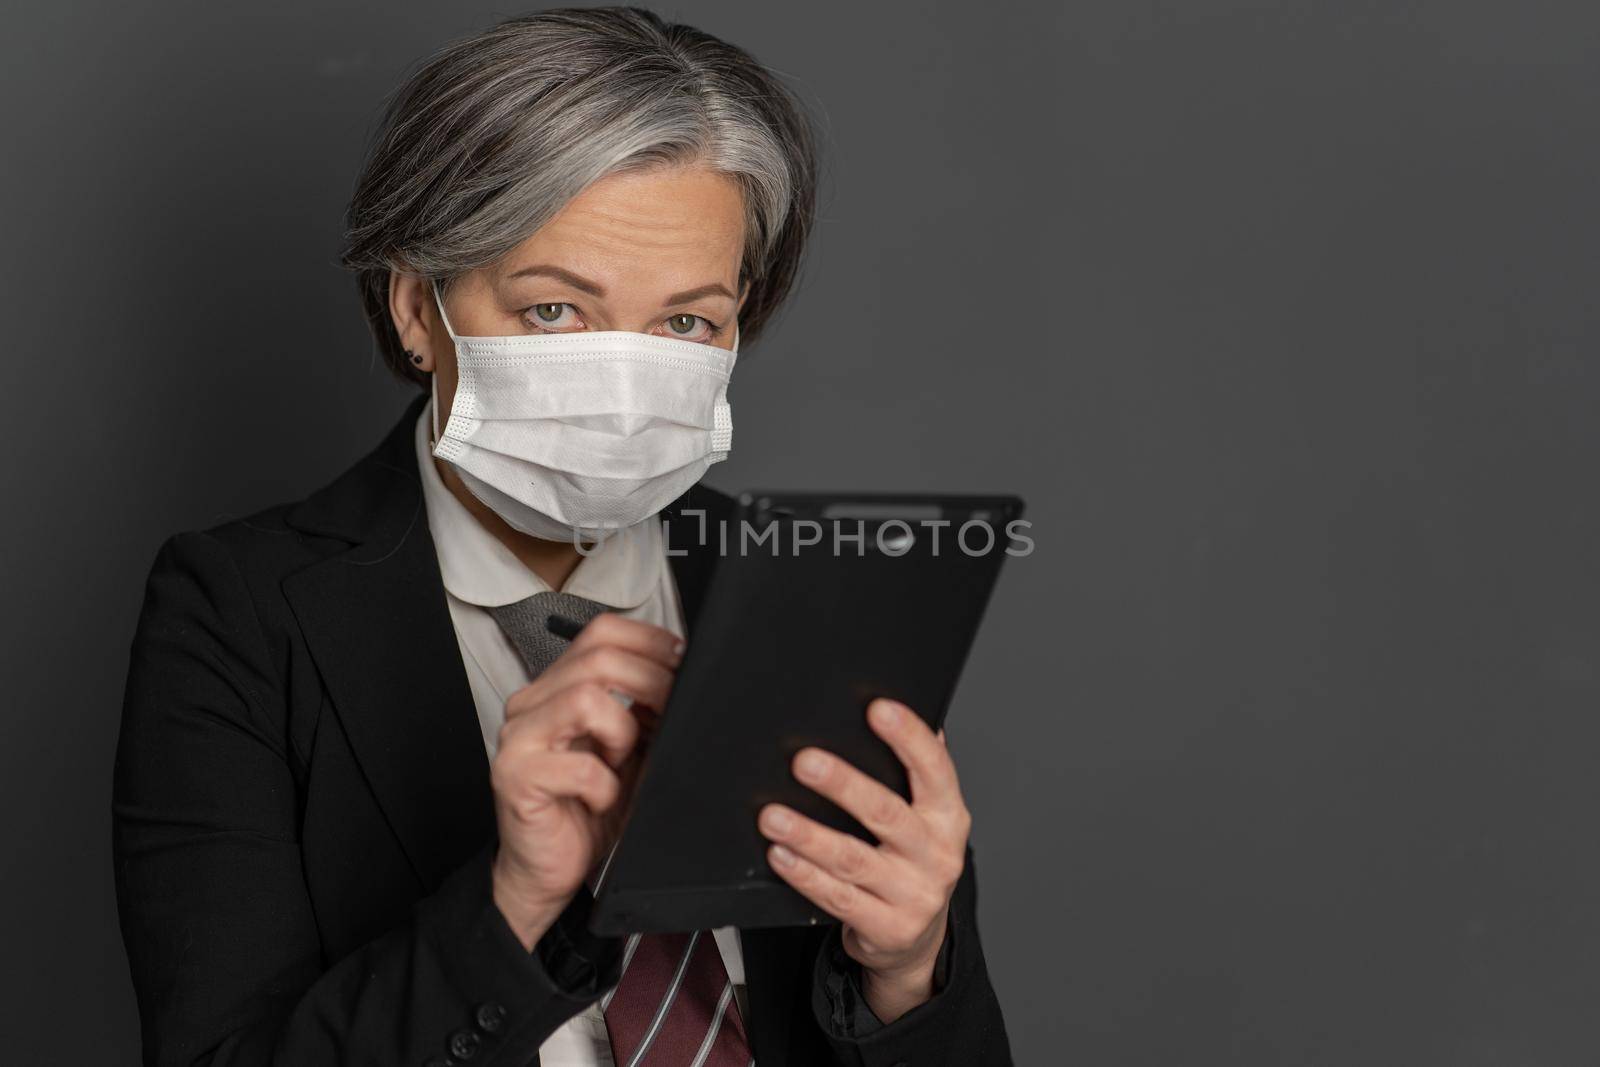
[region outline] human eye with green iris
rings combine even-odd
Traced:
[[[550,332],[567,332],[577,329],[581,329],[584,325],[576,307],[569,303],[534,303],[524,314],[524,321],[537,329]]]
[[[722,333],[723,327],[702,316],[688,313],[679,313],[668,317],[663,323],[666,332],[662,335],[679,339],[708,343],[716,338]]]
[[[531,305],[521,314],[524,323],[538,332],[549,333],[575,332],[588,328],[579,308],[569,302],[543,302]],[[677,313],[663,320],[649,332],[655,335],[709,344],[722,334],[724,327],[704,316],[690,313]]]

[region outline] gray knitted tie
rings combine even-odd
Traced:
[[[550,615],[560,615],[584,625],[608,609],[608,605],[567,593],[548,591],[534,594],[520,601],[487,609],[516,649],[527,668],[530,680],[537,677],[566,650],[570,642],[547,629]]]

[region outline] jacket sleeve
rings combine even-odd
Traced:
[[[933,997],[886,1025],[877,1019],[860,995],[860,968],[843,950],[838,926],[831,927],[815,957],[812,987],[813,1016],[831,1048],[835,1063],[844,1067],[897,1067],[904,1064],[969,1064],[975,1067],[1008,1067],[1013,1062],[1000,1006],[987,972],[976,923],[976,879],[973,852],[969,844],[964,868],[952,895],[945,941],[935,968]]]
[[[492,842],[415,905],[405,922],[339,960],[324,959],[298,845],[299,805],[284,722],[282,688],[246,584],[226,547],[209,533],[184,533],[166,540],[154,561],[132,647],[113,782],[114,871],[122,930],[141,1016],[145,1065],[360,1065],[527,1064],[548,1034],[615,984],[622,939],[595,939],[583,929],[587,895],[580,894],[532,953],[525,951],[491,900]]]

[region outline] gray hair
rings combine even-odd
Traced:
[[[538,229],[591,183],[608,175],[663,164],[702,163],[737,180],[744,192],[746,227],[739,282],[751,286],[739,323],[741,348],[757,337],[795,284],[813,219],[817,176],[813,127],[797,97],[745,51],[690,26],[671,24],[641,7],[559,8],[510,19],[437,52],[399,88],[386,109],[349,205],[341,264],[355,271],[364,311],[386,364],[400,377],[424,386],[427,378],[406,359],[388,309],[389,274],[398,269],[447,286],[454,277],[496,261]]]

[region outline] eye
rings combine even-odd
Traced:
[[[582,321],[578,318],[576,306],[566,303],[541,303],[531,306],[524,314],[524,320],[530,325],[542,330],[569,330],[582,326]]]
[[[664,321],[665,335],[674,338],[693,341],[708,342],[720,332],[720,327],[701,316],[683,313],[671,316]]]

